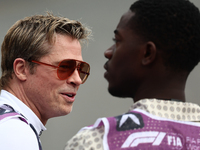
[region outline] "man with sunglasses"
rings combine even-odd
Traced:
[[[46,130],[45,125],[48,119],[69,114],[71,112],[73,104],[76,95],[80,85],[84,83],[89,75],[90,71],[90,67],[88,63],[84,62],[81,53],[81,43],[87,41],[91,33],[90,29],[83,25],[79,22],[62,17],[58,17],[48,13],[45,15],[37,15],[25,18],[16,22],[8,31],[1,46],[2,57],[2,61],[1,65],[2,69],[2,75],[0,81],[1,90],[0,101],[0,149],[9,150],[42,150],[39,137],[44,129]]]
[[[133,98],[134,102],[129,112],[115,117],[103,118],[98,119],[94,125],[84,128],[67,143],[65,150],[76,150],[80,149],[95,150],[130,150],[134,149],[141,150],[171,150],[180,149],[185,150],[200,149],[200,137],[199,133],[200,127],[200,108],[197,104],[186,102],[184,89],[188,76],[195,66],[199,63],[200,57],[200,16],[199,9],[187,0],[137,0],[122,17],[114,32],[115,36],[114,43],[104,54],[108,60],[105,64],[106,71],[104,75],[108,82],[108,90],[111,95],[119,97],[129,97]]]

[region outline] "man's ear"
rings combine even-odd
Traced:
[[[13,64],[13,69],[16,76],[19,80],[24,81],[27,79],[26,68],[26,61],[24,59],[20,58],[16,58]]]
[[[152,42],[150,41],[146,43],[146,47],[145,47],[143,56],[142,63],[144,65],[148,65],[152,63],[152,61],[153,63],[156,57],[157,51],[156,45]]]

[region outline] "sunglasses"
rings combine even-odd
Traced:
[[[82,81],[82,85],[85,82],[88,77],[90,73],[90,65],[87,63],[82,61],[71,59],[65,59],[60,62],[58,66],[56,66],[49,64],[33,60],[28,61],[30,62],[43,65],[49,66],[55,68],[57,68],[57,75],[60,80],[64,80],[68,78],[72,75],[76,68],[77,68],[79,75]]]

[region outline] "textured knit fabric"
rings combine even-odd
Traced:
[[[133,104],[128,112],[132,111],[137,110],[144,112],[142,114],[138,114],[144,119],[146,116],[154,122],[161,120],[166,119],[163,121],[169,121],[171,120],[175,122],[177,128],[179,128],[179,122],[183,120],[183,128],[189,128],[187,123],[197,130],[196,128],[199,128],[200,116],[200,108],[197,104],[180,102],[174,101],[170,101],[154,99],[143,99]],[[94,127],[86,127],[81,130],[73,137],[66,144],[65,150],[103,150],[105,146],[105,136],[107,134],[105,128],[105,124],[101,126],[101,121],[108,120],[104,122],[109,122],[109,118],[104,118],[102,119],[98,119],[95,124],[99,124]],[[168,145],[170,145],[170,140],[176,144],[171,149],[183,148],[181,149],[191,149],[196,147],[199,148],[199,146],[197,143],[200,138],[196,138],[196,134],[195,135],[187,136],[188,144],[191,141],[193,136],[197,139],[192,142],[192,144],[186,147],[186,145],[181,145],[179,136],[168,136]],[[138,131],[144,134],[159,134],[162,138],[162,134],[167,132],[142,132],[142,130],[134,129],[134,132]],[[150,126],[149,131],[155,130],[152,128],[157,128],[155,125],[160,123],[155,123],[154,127]],[[129,115],[125,114],[119,116],[127,117],[126,119],[128,120]],[[151,141],[150,143],[146,143],[147,148],[152,145]],[[118,135],[115,142],[121,142],[117,140],[117,139],[123,135]],[[151,140],[155,140],[156,136],[152,136]],[[140,146],[144,146],[144,144],[137,144]],[[148,127],[149,122],[145,127]],[[152,118],[153,115],[156,119]],[[118,117],[110,117],[112,118],[116,118]],[[109,149],[107,146],[105,149]],[[121,148],[115,148],[116,150]],[[112,141],[115,141],[113,138]],[[178,123],[176,124],[176,120]],[[118,147],[122,147],[122,145]],[[165,131],[164,129],[161,130]],[[122,149],[126,150],[125,148]],[[130,148],[133,149],[133,147]],[[195,144],[196,141],[196,146]]]

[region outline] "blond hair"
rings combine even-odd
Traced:
[[[29,17],[23,19],[16,22],[8,31],[5,37],[1,47],[2,58],[1,61],[2,75],[0,81],[0,87],[3,88],[9,84],[9,80],[12,79],[13,69],[13,63],[16,58],[22,58],[25,60],[38,60],[42,57],[48,54],[51,51],[43,45],[46,43],[52,45],[55,41],[55,34],[65,34],[70,36],[75,39],[77,39],[82,43],[90,38],[91,30],[80,22],[78,21],[67,19],[69,18],[55,16],[47,11],[47,15],[36,15]],[[33,65],[29,68],[33,68]]]

